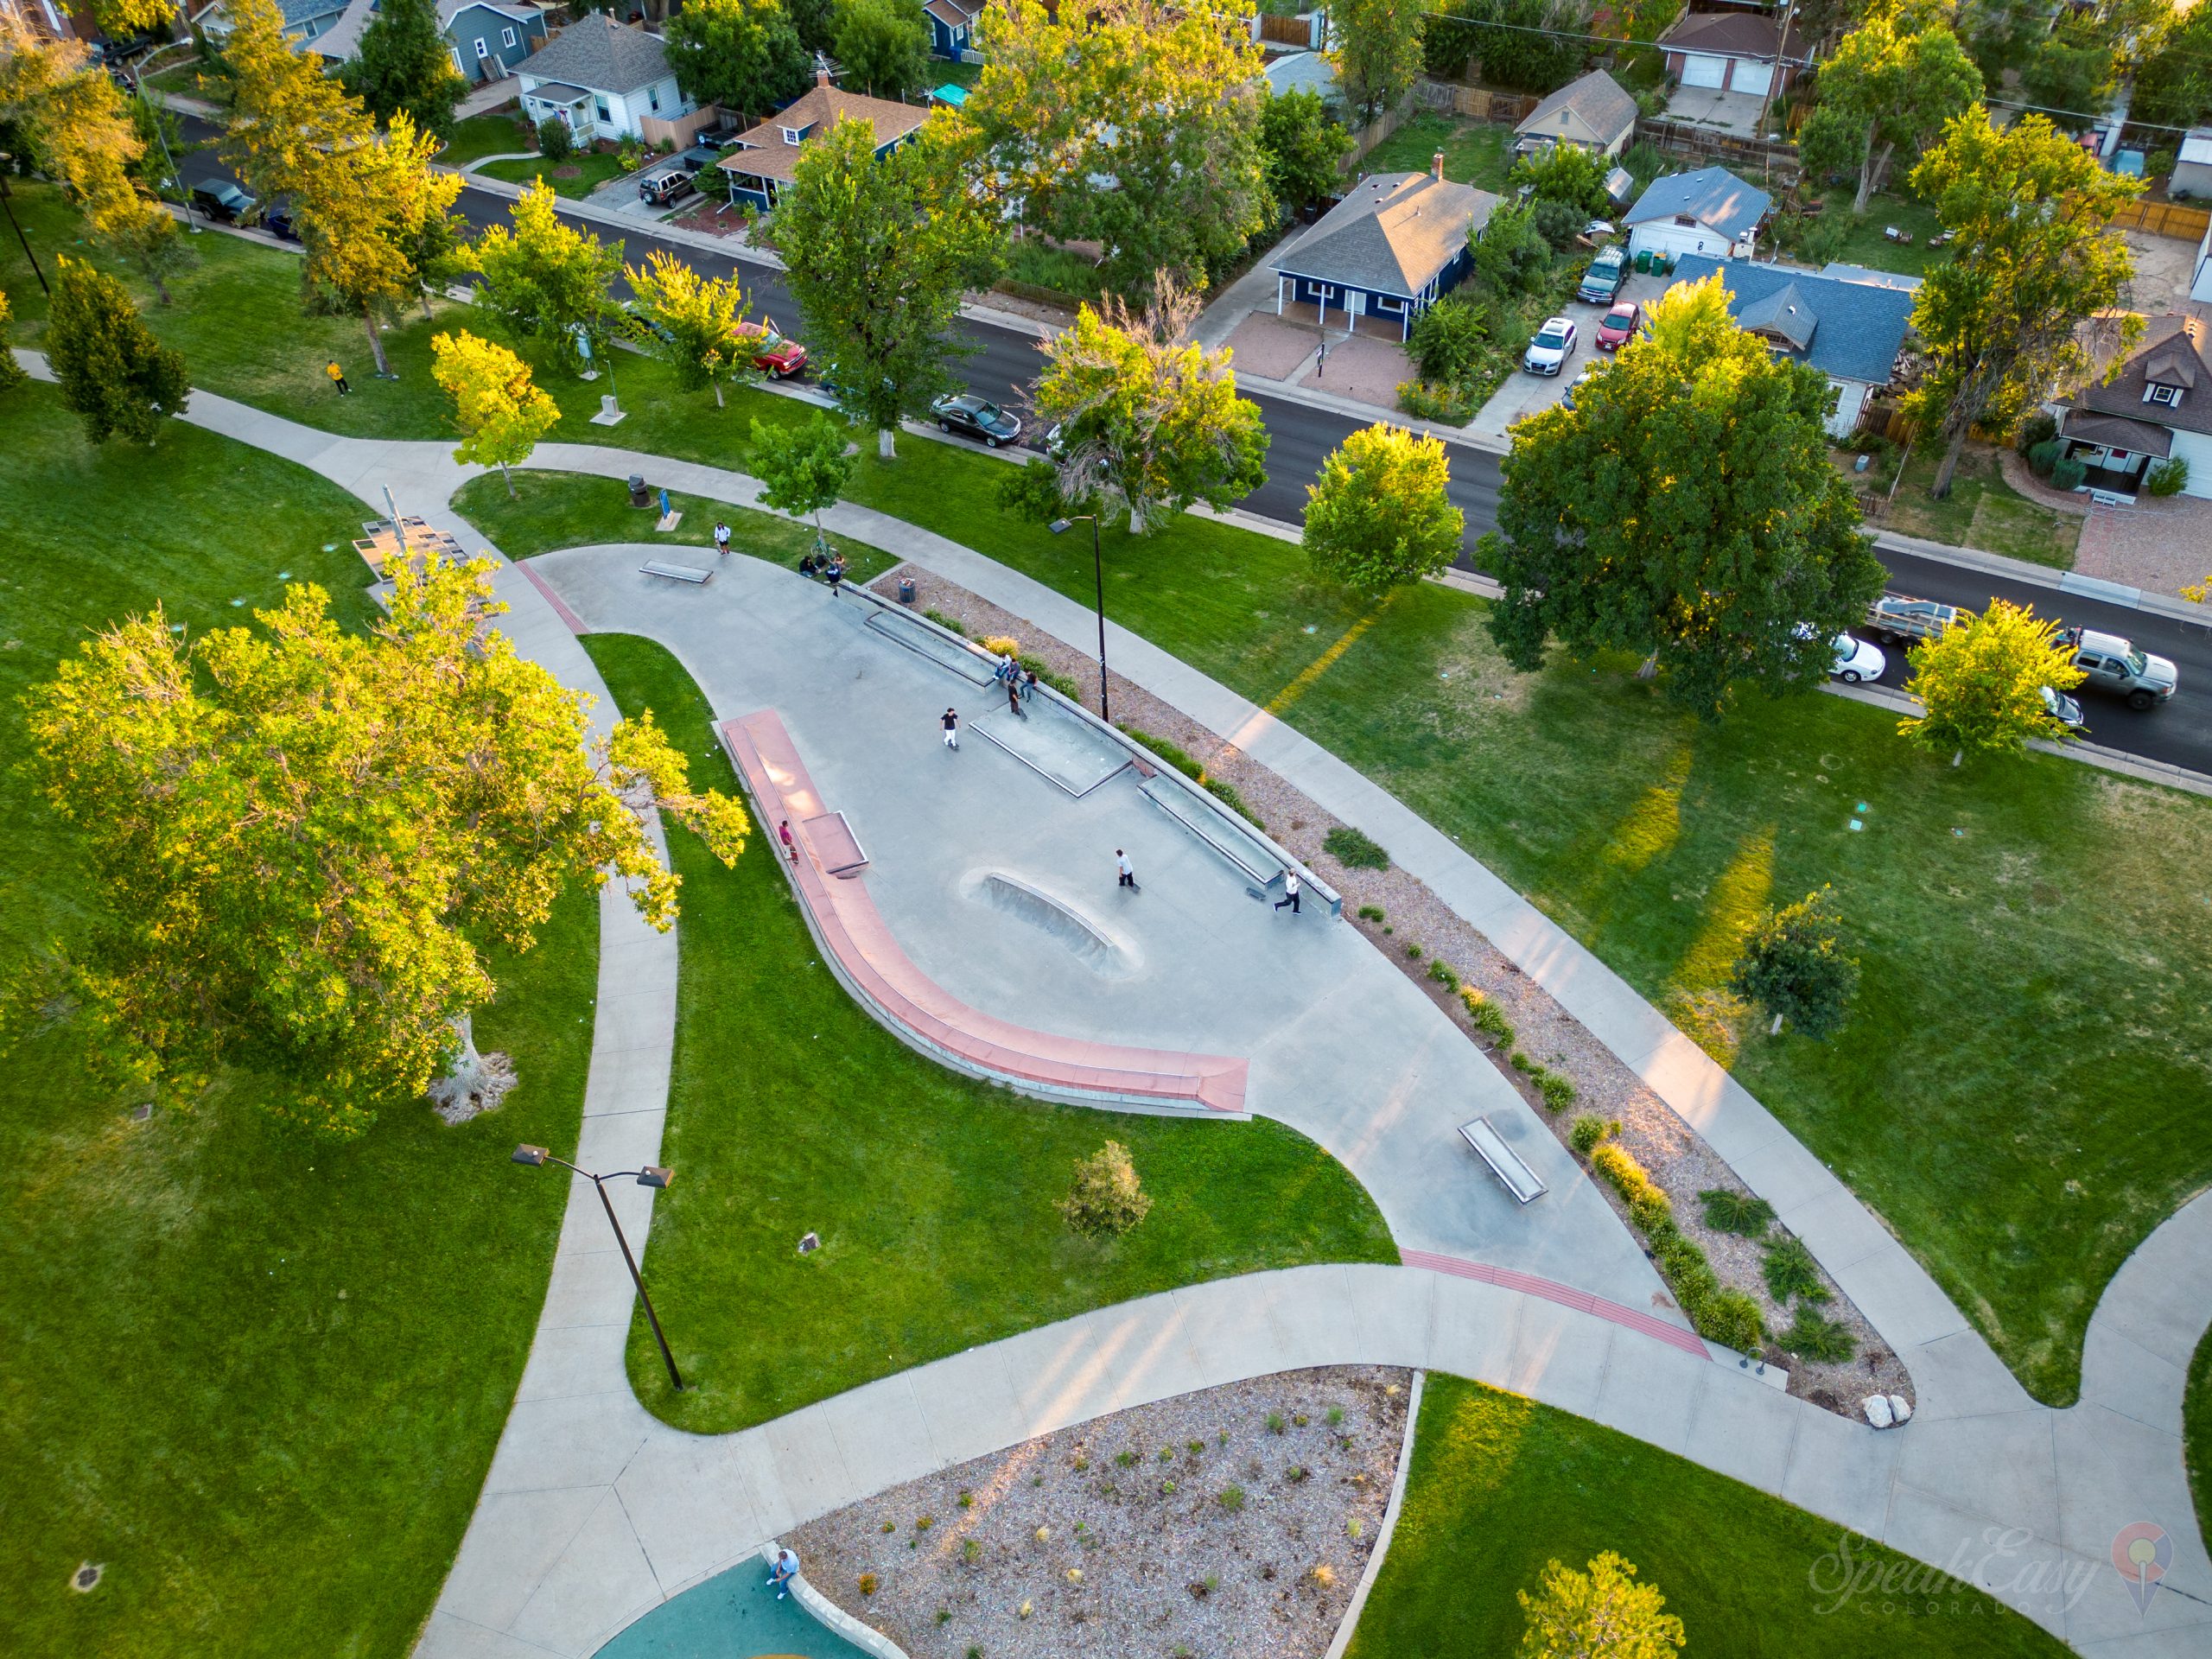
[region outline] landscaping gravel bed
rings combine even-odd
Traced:
[[[1679,1231],[1702,1248],[1724,1287],[1753,1295],[1771,1332],[1788,1329],[1792,1319],[1766,1292],[1761,1243],[1707,1226],[1698,1198],[1704,1190],[1747,1191],[1722,1160],[1619,1059],[1421,881],[1394,864],[1384,870],[1347,868],[1323,850],[1323,840],[1338,822],[1268,769],[1141,688],[1114,674],[1110,690],[1118,723],[1174,742],[1233,791],[1273,838],[1306,862],[1342,893],[1348,918],[1479,1046],[1564,1144],[1574,1118],[1587,1112],[1620,1125],[1617,1140],[1670,1196]],[[1770,1345],[1763,1357],[1789,1372],[1789,1392],[1855,1419],[1864,1397],[1875,1392],[1914,1396],[1910,1377],[1896,1356],[1824,1272],[1817,1275],[1829,1299],[1817,1311],[1850,1332],[1855,1350],[1849,1360],[1820,1364]],[[1080,687],[1085,706],[1096,712],[1096,660],[921,567],[906,565],[879,578],[874,587],[889,597],[903,576],[917,584],[916,607],[958,621],[971,638],[1006,634]],[[1548,1110],[1531,1077],[1510,1066],[1508,1054],[1477,1029],[1459,996],[1427,974],[1431,960],[1446,963],[1460,982],[1480,988],[1510,1021],[1523,1055],[1571,1080],[1578,1098],[1564,1111]],[[1606,1182],[1596,1185],[1628,1225],[1626,1206]],[[1363,907],[1382,912],[1380,921],[1357,916]],[[1672,1307],[1671,1299],[1655,1293],[1654,1304]]]
[[[810,1584],[920,1659],[1063,1659],[1171,1658],[1319,1659],[1334,1636],[1374,1545],[1403,1442],[1411,1373],[1388,1368],[1343,1367],[1286,1373],[1193,1393],[1091,1421],[894,1489],[812,1522],[787,1538]]]

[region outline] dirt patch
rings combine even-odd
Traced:
[[[1185,1395],[1092,1421],[890,1491],[809,1523],[789,1539],[811,1585],[922,1659],[982,1651],[995,1659],[1058,1659],[1058,1656],[1237,1655],[1240,1659],[1318,1659],[1331,1643],[1373,1547],[1402,1446],[1411,1374],[1385,1368],[1335,1368],[1282,1374]]]
[[[1109,687],[1117,723],[1170,740],[1235,791],[1273,837],[1338,889],[1349,919],[1478,1046],[1564,1144],[1576,1116],[1588,1113],[1620,1125],[1618,1141],[1671,1196],[1680,1230],[1703,1248],[1724,1286],[1751,1294],[1771,1329],[1786,1329],[1792,1321],[1765,1292],[1760,1244],[1704,1225],[1698,1195],[1707,1189],[1748,1192],[1712,1148],[1609,1050],[1420,880],[1395,865],[1382,871],[1347,868],[1323,851],[1324,838],[1339,822],[1275,773],[1146,690],[1112,674]],[[1856,1342],[1853,1358],[1835,1364],[1815,1364],[1770,1347],[1764,1357],[1790,1372],[1789,1393],[1855,1418],[1858,1401],[1873,1391],[1913,1395],[1909,1374],[1873,1329],[1824,1273],[1820,1279],[1831,1298],[1819,1312],[1846,1326]],[[903,577],[917,584],[916,607],[958,620],[972,638],[1003,633],[1077,683],[1085,706],[1096,712],[1095,660],[1046,635],[1030,623],[920,568],[908,564],[880,576],[873,587],[889,597]],[[1459,996],[1427,974],[1432,960],[1446,963],[1460,982],[1480,988],[1511,1021],[1518,1047],[1529,1059],[1572,1080],[1578,1099],[1563,1111],[1548,1110],[1529,1076],[1510,1065],[1510,1052],[1477,1028]],[[1627,1225],[1625,1206],[1605,1182],[1596,1184]],[[1382,919],[1357,916],[1363,907],[1382,912]],[[1408,957],[1408,944],[1421,946],[1421,958]]]
[[[575,163],[560,163],[549,169],[551,176],[557,179],[571,180],[582,177],[583,168]]]

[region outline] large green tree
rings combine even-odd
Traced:
[[[1464,514],[1448,500],[1448,467],[1443,441],[1387,424],[1377,424],[1355,432],[1325,461],[1319,480],[1308,487],[1303,545],[1314,568],[1324,575],[1374,591],[1417,581],[1442,569],[1459,555],[1465,531]]]
[[[396,560],[389,615],[365,636],[340,629],[321,588],[296,584],[257,622],[187,639],[158,611],[103,629],[27,698],[35,776],[52,807],[82,832],[99,904],[86,936],[67,945],[67,985],[94,1019],[97,1056],[125,1077],[188,1101],[226,1063],[298,1078],[306,1126],[327,1135],[359,1135],[379,1107],[417,1098],[465,1048],[466,1020],[495,993],[487,959],[492,948],[527,949],[564,887],[620,879],[646,919],[664,930],[676,916],[676,880],[658,860],[641,817],[649,802],[701,831],[726,861],[742,848],[747,821],[735,802],[690,791],[683,757],[645,717],[589,739],[587,703],[494,629],[490,561],[457,567],[430,555],[420,568]]]
[[[2142,182],[2110,174],[2040,115],[2024,114],[2000,131],[1978,106],[1950,122],[1942,143],[1914,169],[1911,184],[1936,209],[1958,245],[1953,259],[1931,267],[1916,294],[1911,324],[1923,350],[1924,378],[1907,406],[1947,444],[1932,492],[1945,496],[1969,431],[1977,423],[2007,430],[2056,384],[2086,372],[2093,359],[2091,332],[2102,332],[2120,348],[2140,334],[2140,318],[2114,316],[2133,274],[2133,256],[2109,218],[2140,190]]]
[[[683,93],[698,104],[716,103],[749,117],[762,115],[804,90],[809,79],[807,54],[781,0],[689,0],[665,27],[668,60]]]
[[[45,345],[65,404],[82,418],[88,438],[96,444],[117,435],[147,445],[153,443],[164,420],[182,413],[190,390],[181,355],[161,343],[146,326],[121,282],[79,260],[58,257]]]
[[[378,121],[388,124],[397,113],[406,112],[417,129],[443,141],[451,135],[455,105],[467,91],[467,83],[454,67],[450,49],[441,31],[436,0],[382,0],[361,35],[356,54],[340,72],[344,86]]]
[[[1909,656],[1913,671],[1910,688],[1924,712],[1899,722],[1900,733],[1922,747],[1962,760],[1964,753],[2017,753],[2030,737],[2064,741],[2073,734],[2048,708],[2044,688],[2061,692],[2079,684],[2086,676],[2072,663],[2072,652],[2057,637],[2057,624],[1999,599],[1981,613],[1961,618],[1941,633],[1915,644]]]
[[[590,232],[578,230],[558,217],[554,190],[540,183],[528,187],[510,211],[512,226],[492,225],[475,244],[475,264],[484,280],[483,303],[512,341],[572,371],[582,369],[585,362],[579,340],[599,341],[618,313],[609,287],[622,270],[623,242],[603,245]]]
[[[1425,11],[1416,0],[1338,0],[1329,12],[1334,48],[1325,54],[1337,68],[1345,101],[1365,122],[1394,107],[1411,87],[1422,69],[1421,31]]]
[[[1165,5],[1159,0],[1103,0],[1094,7],[1062,7],[1057,18],[1033,0],[1014,0],[985,15],[982,26],[988,64],[965,108],[990,148],[990,169],[1029,227],[1103,245],[1102,275],[1116,292],[1135,296],[1160,268],[1188,284],[1204,282],[1229,264],[1273,218],[1260,143],[1261,101],[1249,92],[1261,57],[1243,26],[1224,15]]]
[[[885,99],[899,98],[923,86],[928,73],[931,35],[920,0],[837,0],[830,22],[832,52],[842,70],[845,85]]]
[[[1936,139],[1949,120],[1972,106],[1982,93],[1982,76],[1945,21],[1920,0],[1897,1],[1860,17],[1820,71],[1820,109],[1801,136],[1808,169],[1821,173],[1853,166],[1859,175],[1853,211],[1863,213],[1900,147],[1916,155]]]
[[[994,280],[1002,254],[1003,233],[997,213],[969,187],[976,155],[972,137],[956,118],[940,111],[908,143],[881,159],[874,155],[874,131],[863,122],[845,121],[809,140],[772,217],[755,231],[785,262],[788,283],[806,317],[813,359],[847,415],[875,429],[882,457],[893,455],[897,423],[952,385],[948,359],[969,347],[951,328],[965,291]]]
[[[2212,6],[2200,2],[2161,32],[2137,73],[2130,115],[2139,121],[2183,129],[2212,122]]]
[[[1075,326],[1045,342],[1046,366],[1032,391],[1037,418],[1062,429],[1058,461],[1063,494],[1072,500],[1096,493],[1126,517],[1130,535],[1141,536],[1196,501],[1224,509],[1263,483],[1268,437],[1258,406],[1237,395],[1227,347],[1211,353],[1185,336],[1198,309],[1195,298],[1162,271],[1155,280],[1152,302],[1141,316],[1110,297],[1101,310],[1081,307]]]
[[[841,498],[857,464],[858,455],[849,452],[844,429],[818,411],[807,423],[768,424],[754,417],[751,423],[753,443],[748,465],[763,483],[762,504],[777,511],[812,518],[817,550],[824,546],[820,514]]]
[[[504,346],[463,331],[452,334],[441,333],[433,339],[434,377],[455,402],[455,423],[464,440],[453,453],[457,462],[499,466],[512,500],[517,498],[509,468],[527,460],[538,440],[561,418],[557,403],[534,385],[528,365]]]
[[[2118,62],[2114,48],[2088,22],[2063,20],[2048,37],[2037,42],[2019,68],[2021,97],[2058,125],[2072,131],[2084,131],[2109,110],[2118,83]]]
[[[1676,289],[1649,308],[1649,336],[1624,348],[1610,368],[1579,390],[1572,409],[1555,404],[1517,422],[1500,493],[1498,533],[1484,539],[1481,562],[1506,588],[1488,622],[1508,661],[1526,672],[1541,667],[1548,639],[1578,651],[1630,650],[1647,657],[1646,672],[1665,667],[1667,696],[1708,719],[1725,712],[1735,683],[1750,680],[1773,694],[1814,688],[1827,677],[1833,636],[1860,619],[1885,577],[1862,535],[1855,499],[1830,460],[1823,424],[1836,396],[1819,371],[1780,356],[1734,323],[1719,276]]]
[[[1308,88],[1267,97],[1262,104],[1260,137],[1265,182],[1274,200],[1285,208],[1296,210],[1335,192],[1340,181],[1340,164],[1354,148],[1354,138],[1334,119],[1320,95]]]

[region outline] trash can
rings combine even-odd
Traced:
[[[640,474],[630,474],[627,479],[631,506],[643,508],[651,506],[652,503],[644,477]]]
[[[901,604],[912,606],[916,601],[916,584],[912,578],[901,578],[898,587],[898,599]]]
[[[1649,273],[1651,267],[1651,254],[1649,249],[1638,250],[1635,257],[1634,266],[1635,270],[1639,273]]]

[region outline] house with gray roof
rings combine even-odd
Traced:
[[[314,43],[337,25],[347,7],[348,0],[277,0],[286,35],[296,49]],[[192,23],[218,46],[228,41],[233,27],[226,0],[214,0],[190,16]]]
[[[696,107],[681,94],[662,38],[642,29],[619,23],[607,13],[593,12],[565,28],[517,71],[524,111],[533,124],[551,117],[565,121],[582,145],[598,139],[649,138],[643,124],[647,119],[673,124]]]
[[[1749,257],[1754,248],[1757,230],[1771,207],[1771,197],[1719,166],[1656,179],[1625,215],[1630,257],[1647,252],[1672,260],[1693,254],[1720,258]]]
[[[545,12],[536,5],[505,0],[437,0],[436,16],[455,72],[472,85],[504,78],[547,41],[549,31]],[[350,0],[338,21],[312,41],[317,54],[334,61],[345,61],[359,54],[361,35],[381,7],[384,0]]]
[[[1488,221],[1500,199],[1491,193],[1443,179],[1440,153],[1428,173],[1375,175],[1367,178],[1281,253],[1274,267],[1278,278],[1278,315],[1287,303],[1316,304],[1325,327],[1333,308],[1348,328],[1356,330],[1362,317],[1373,317],[1406,339],[1414,319],[1465,276],[1471,264],[1470,241]]]
[[[1333,106],[1342,101],[1337,70],[1324,54],[1305,51],[1279,54],[1268,59],[1260,73],[1273,96],[1281,96],[1309,90]]]
[[[1729,296],[1731,315],[1742,328],[1764,339],[1773,351],[1821,371],[1837,391],[1837,404],[1826,423],[1830,435],[1840,438],[1853,431],[1872,393],[1891,385],[1909,330],[1914,296],[1884,285],[1844,280],[1776,265],[1692,255],[1682,257],[1675,268],[1675,285],[1700,282],[1718,273]]]
[[[1546,97],[1516,128],[1517,150],[1525,151],[1567,143],[1605,157],[1617,156],[1631,139],[1638,112],[1634,99],[1604,70],[1595,70]]]
[[[2208,358],[2207,325],[2189,316],[2170,315],[2149,320],[2137,348],[2109,381],[2093,380],[2054,406],[2062,417],[2059,435],[2071,455],[2088,467],[2088,482],[2094,486],[2133,495],[2152,463],[2174,458],[2189,465],[2183,494],[2212,499],[2212,358]]]

